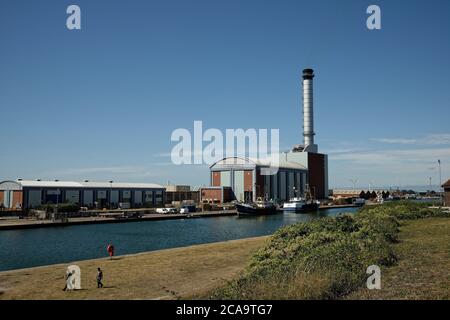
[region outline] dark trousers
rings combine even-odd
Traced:
[[[102,282],[101,281],[103,280],[97,280],[97,286],[98,288],[102,288],[103,286]]]

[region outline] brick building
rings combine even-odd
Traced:
[[[210,185],[214,187],[231,187],[233,200],[244,201],[255,201],[257,197],[281,201],[286,201],[295,196],[301,195],[305,192],[308,185],[311,192],[316,199],[324,199],[328,197],[328,187],[327,156],[319,153],[301,152],[280,153],[279,168],[276,174],[270,175],[266,175],[262,174],[263,170],[269,168],[269,166],[266,161],[237,157],[225,158],[217,162],[210,167]]]
[[[444,189],[444,205],[446,206],[450,206],[450,178],[447,182],[442,185],[442,186]]]

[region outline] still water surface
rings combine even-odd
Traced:
[[[324,209],[317,213],[305,214],[286,213],[277,215],[240,218],[235,216],[229,217],[204,218],[135,222],[112,224],[87,225],[21,230],[10,230],[0,231],[0,271],[90,259],[103,257],[107,256],[106,247],[108,243],[113,243],[115,247],[115,255],[127,254],[178,247],[252,237],[272,234],[278,229],[283,226],[324,216],[333,216],[345,212],[356,212],[355,208]]]

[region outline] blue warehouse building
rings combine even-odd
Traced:
[[[161,185],[150,183],[129,183],[107,182],[92,182],[87,180],[83,182],[63,181],[23,180],[19,179],[15,181],[6,181],[0,182],[0,203],[4,208],[27,209],[36,208],[42,205],[50,203],[72,203],[83,207],[94,208],[116,208],[120,206],[123,208],[129,208],[152,207],[163,206],[165,199],[165,188]]]

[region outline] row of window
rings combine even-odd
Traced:
[[[159,205],[163,203],[163,190],[100,190],[90,189],[86,190],[66,189],[43,189],[45,190],[38,189],[34,190],[32,189],[27,191],[27,206],[30,208],[39,206],[48,203],[62,203],[64,202],[77,204],[90,207],[97,205],[98,206],[112,205],[116,206],[120,203],[126,203],[134,205],[152,204]]]

